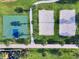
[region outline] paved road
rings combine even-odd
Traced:
[[[42,1],[38,1],[33,4],[34,5],[42,4],[43,3],[51,3],[59,1],[60,0],[44,0]]]
[[[3,45],[5,44],[0,44],[0,48],[23,48],[21,49],[30,48],[78,48],[78,46],[74,44],[66,44],[62,46],[63,45],[56,44],[52,44],[44,45],[38,44],[34,44],[30,45],[32,44],[27,45],[21,44],[10,44],[9,46]]]

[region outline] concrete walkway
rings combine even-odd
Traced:
[[[43,3],[51,3],[59,1],[60,0],[44,0],[42,1],[38,1],[33,4],[34,5],[42,4]]]
[[[62,46],[63,45],[57,44],[49,44],[45,45],[37,44],[30,45],[32,44],[27,45],[21,44],[10,44],[9,46],[3,45],[5,44],[0,44],[0,48],[19,48],[23,49],[28,48],[77,48],[79,47],[75,44],[66,44]]]
[[[30,19],[30,28],[31,40],[31,44],[35,44],[34,41],[33,34],[33,30],[32,19],[32,8],[30,8],[30,13],[29,11]]]
[[[78,46],[74,44],[66,44],[62,46],[63,45],[57,44],[48,44],[46,45],[36,44],[34,45],[29,45],[25,47],[28,48],[78,48]]]

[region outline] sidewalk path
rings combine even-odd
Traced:
[[[32,8],[30,8],[30,13],[29,11],[30,19],[30,28],[31,40],[31,44],[35,44],[34,41],[33,34],[33,30],[32,19]]]
[[[33,4],[34,5],[42,4],[43,3],[51,3],[59,1],[60,0],[44,0],[42,1],[38,1]]]
[[[9,46],[3,45],[5,44],[0,44],[0,48],[23,48],[21,49],[30,48],[77,48],[79,47],[75,44],[66,44],[62,46],[63,45],[57,44],[50,44],[46,45],[36,44],[32,45],[32,44],[27,45],[21,44],[10,44]]]

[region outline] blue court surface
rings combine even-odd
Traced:
[[[3,16],[3,37],[6,38],[27,38],[28,30],[28,20],[27,16]]]

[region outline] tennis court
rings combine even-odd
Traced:
[[[39,10],[39,35],[47,35],[45,36],[50,35],[54,35],[54,11],[50,10]]]
[[[59,34],[63,36],[75,36],[76,32],[76,24],[75,19],[76,21],[75,17],[76,13],[75,15],[75,10],[61,10],[60,13],[60,21],[59,30]]]
[[[6,38],[27,38],[28,30],[28,23],[27,25],[28,21],[27,16],[3,16],[3,37]]]

